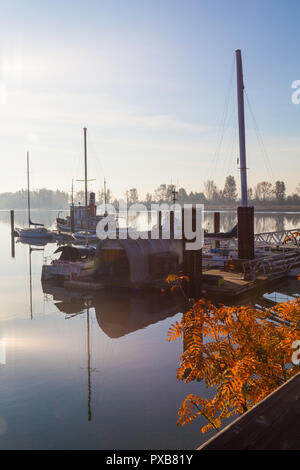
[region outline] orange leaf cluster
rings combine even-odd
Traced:
[[[177,371],[177,379],[187,382],[204,380],[207,386],[215,389],[215,395],[211,400],[192,395],[187,396],[180,408],[178,424],[183,425],[191,422],[199,416],[204,416],[209,423],[201,429],[203,433],[211,429],[217,429],[221,427],[223,419],[235,414],[242,414],[299,371],[299,367],[292,364],[291,359],[293,352],[292,343],[300,338],[300,300],[277,304],[272,308],[265,310],[249,306],[216,307],[208,301],[200,300],[187,312],[183,315],[181,322],[177,322],[169,329],[168,340],[173,341],[182,337],[184,344],[184,351],[180,358],[180,365]]]

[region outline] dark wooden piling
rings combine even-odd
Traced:
[[[184,208],[182,211],[182,242],[183,264],[183,271],[185,275],[189,277],[190,281],[187,285],[186,289],[188,297],[190,298],[199,299],[201,292],[202,265],[202,250],[186,250],[186,243],[196,241],[194,240],[187,240],[185,236],[185,227]],[[192,230],[195,231],[196,229],[196,207],[192,207]]]
[[[158,214],[158,230],[159,238],[161,241],[162,237],[162,211],[159,211]]]
[[[71,233],[74,233],[75,231],[75,224],[74,211],[74,207],[73,205],[71,206],[70,215],[71,229]]]
[[[170,240],[174,240],[175,228],[174,226],[175,222],[175,213],[174,211],[170,211]]]
[[[254,250],[254,207],[238,207],[238,255],[239,259],[254,259],[255,255]]]
[[[214,233],[219,233],[220,231],[220,212],[215,212],[214,215]],[[215,248],[219,248],[220,247],[220,243],[219,241],[215,241]]]
[[[15,234],[14,217],[14,210],[11,210],[10,212],[11,230],[11,254],[12,258],[15,258]]]

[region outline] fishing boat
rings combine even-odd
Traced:
[[[58,258],[46,258],[42,270],[42,281],[47,281],[51,279],[63,280],[67,279],[72,280],[84,275],[91,275],[94,271],[94,259],[96,251],[96,247],[90,246],[85,247],[79,246],[75,246],[71,245],[65,245],[57,248],[53,255],[61,254]]]
[[[16,233],[21,239],[23,238],[28,239],[26,238],[35,239],[49,239],[47,240],[53,239],[54,236],[52,232],[45,228],[43,224],[32,222],[31,217],[30,191],[29,167],[29,152],[27,152],[27,200],[28,222],[28,228],[15,228]]]

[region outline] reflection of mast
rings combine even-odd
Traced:
[[[91,400],[91,360],[90,341],[90,324],[89,307],[87,310],[87,337],[88,357],[88,420],[91,421],[92,419]]]
[[[32,300],[32,271],[31,256],[32,250],[30,245],[29,248],[29,279],[30,297],[30,312],[31,320],[33,320]]]
[[[44,251],[44,249],[34,248],[31,247],[31,245],[29,245],[29,283],[30,301],[30,312],[31,320],[33,320],[33,310],[32,291],[32,262],[31,255],[33,251]]]

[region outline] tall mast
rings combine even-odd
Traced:
[[[31,223],[30,206],[30,188],[29,171],[29,152],[27,152],[27,190],[28,208],[28,222],[30,228]]]
[[[242,202],[242,206],[247,207],[248,205],[247,182],[246,152],[245,135],[245,128],[244,105],[244,87],[243,74],[242,61],[241,50],[237,49],[236,52],[237,83],[238,112],[239,130],[240,159],[241,188]]]

